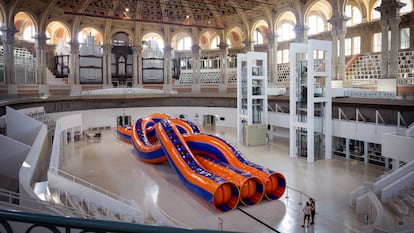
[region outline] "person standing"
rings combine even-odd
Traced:
[[[315,200],[312,198],[310,198],[309,201],[311,209],[310,224],[312,225],[314,224],[315,212],[316,214],[315,207]]]
[[[310,204],[309,202],[306,202],[306,204],[303,209],[304,217],[304,219],[302,227],[305,227],[306,220],[307,222],[307,226],[309,226],[310,222],[311,209]]]

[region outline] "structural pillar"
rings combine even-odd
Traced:
[[[333,30],[331,31],[332,45],[332,78],[333,80],[337,80],[338,78],[337,72],[338,70],[337,66],[338,64],[338,39],[337,32]]]
[[[112,78],[110,74],[109,72],[108,74],[108,66],[112,65],[111,64],[111,62],[106,59],[108,59],[108,55],[109,53],[110,55],[112,46],[110,44],[107,44],[103,45],[102,61],[103,65],[102,69],[103,69],[102,75],[103,79],[103,86],[110,85],[112,86]]]
[[[399,47],[400,39],[399,41],[400,36],[399,27],[400,19],[399,17],[397,18],[389,19],[389,23],[391,31],[391,46],[390,55],[389,59],[390,63],[389,78],[398,78],[398,55]]]
[[[3,47],[4,51],[3,52],[4,71],[5,83],[8,84],[16,84],[15,76],[14,55],[14,36],[16,32],[19,32],[13,26],[7,27],[5,26],[0,29],[2,33]],[[15,88],[9,88],[8,93],[11,94],[17,94],[17,87]]]
[[[333,79],[338,80],[345,80],[345,70],[346,66],[345,57],[345,47],[346,25],[346,21],[350,19],[346,16],[340,15],[335,15],[328,21],[332,26],[331,37],[332,35],[332,74]],[[339,48],[338,46],[339,43]]]
[[[163,89],[169,92],[173,91],[172,90],[172,82],[173,84],[171,71],[172,67],[171,60],[171,56],[173,48],[170,46],[165,46],[164,51],[164,85]]]
[[[201,88],[200,71],[200,51],[201,47],[198,45],[193,45],[192,48],[192,58],[193,56],[192,65],[192,77],[193,83],[192,88],[192,92],[197,93],[201,92]]]
[[[268,36],[268,42],[269,40],[268,47],[269,59],[268,63],[270,68],[269,71],[269,82],[272,83],[276,83],[277,73],[277,58],[276,60],[277,48],[278,44],[276,38],[277,40],[277,35],[273,34],[274,33],[269,33]]]
[[[381,42],[381,78],[397,78],[398,68],[398,61],[399,39],[399,35],[400,33],[398,27],[400,20],[399,11],[405,4],[398,1],[392,0],[383,0],[380,6],[374,9],[381,13],[381,21],[380,19],[382,41]],[[389,28],[391,31],[391,50],[389,50],[388,45],[389,40],[388,36],[388,32]]]
[[[75,40],[71,42],[70,47],[71,47],[69,63],[70,71],[71,71],[69,74],[69,82],[71,87],[71,91],[80,91],[80,88],[79,83],[80,85],[79,78],[79,43]]]
[[[305,25],[297,24],[294,29],[296,35],[295,40],[295,42],[300,43],[306,43],[307,40],[306,31],[309,29],[304,26]]]
[[[251,40],[246,39],[246,40],[243,41],[245,53],[249,51],[254,51],[254,48],[253,44]]]
[[[108,51],[106,55],[107,73],[107,79],[112,85],[112,45],[108,44],[106,48]]]
[[[138,78],[139,68],[139,64],[138,59],[140,53],[141,55],[142,47],[143,46],[135,46],[132,48],[133,54],[133,77],[132,75],[133,83],[133,87],[136,87],[137,85],[142,83],[142,79],[139,83]]]
[[[44,35],[38,35],[35,37],[36,41],[36,47],[35,45],[36,50],[37,80],[37,84],[42,85],[42,84],[46,84],[46,41],[50,38],[48,38]]]
[[[388,24],[386,19],[381,19],[380,23],[381,27],[381,71],[380,69],[381,74],[381,78],[385,79],[386,78],[388,77],[388,52],[389,54],[388,45]]]
[[[338,31],[339,47],[339,55],[337,67],[337,76],[339,80],[344,80],[345,78],[345,41],[346,29],[342,28],[344,29],[342,29]],[[345,25],[345,22],[344,23]]]

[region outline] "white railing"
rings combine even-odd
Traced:
[[[72,181],[73,182],[77,183],[89,188],[89,189],[94,190],[114,199],[124,203],[128,205],[131,205],[131,201],[121,196],[116,194],[96,185],[89,182],[85,180],[70,174],[70,173],[64,171],[56,168],[54,167],[49,168],[52,172]]]

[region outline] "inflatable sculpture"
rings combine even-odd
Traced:
[[[283,175],[246,160],[238,150],[223,139],[212,135],[201,133],[200,129],[190,121],[174,118],[164,114],[153,114],[147,117],[136,120],[131,127],[118,126],[117,133],[123,139],[132,143],[139,159],[149,163],[160,163],[168,161],[185,186],[208,202],[215,208],[221,211],[227,211],[236,208],[239,203],[246,205],[253,205],[265,198],[269,200],[276,200],[282,196],[286,187],[286,181]]]

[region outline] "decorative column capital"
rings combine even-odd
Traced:
[[[193,45],[191,48],[193,55],[197,56],[201,55],[200,54],[201,47],[198,45]]]
[[[71,48],[71,51],[79,51],[79,47],[80,47],[79,43],[75,40],[76,41],[72,41],[69,43]]]
[[[10,27],[4,26],[1,27],[0,30],[2,33],[2,39],[4,43],[9,44],[13,43],[15,34],[18,32],[20,32],[13,26]]]
[[[173,48],[172,47],[167,45],[167,46],[164,47],[164,52],[165,56],[171,56],[171,54],[173,50]]]
[[[224,42],[220,42],[222,43],[218,44],[218,48],[221,50],[226,50],[228,48],[228,44]]]
[[[141,45],[137,45],[139,46],[133,46],[132,48],[133,54],[138,54],[142,52],[143,48]]]
[[[269,48],[273,48],[273,47],[277,46],[277,39],[279,36],[275,33],[271,33],[271,32],[267,34],[268,42],[268,44]]]
[[[388,21],[391,27],[392,26],[398,26],[401,20],[399,16],[398,18],[392,18],[388,19]]]
[[[35,39],[37,43],[36,44],[36,48],[39,49],[44,49],[46,45],[46,43],[50,38],[45,35],[40,34],[39,36],[39,34],[34,37],[34,39]]]
[[[103,46],[102,44],[103,52],[104,53],[111,53],[112,49],[112,45],[110,44],[104,44]]]
[[[332,26],[332,31],[336,31],[344,29],[346,29],[346,22],[351,19],[350,17],[343,15],[333,15],[328,21]]]

